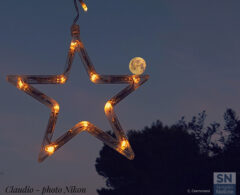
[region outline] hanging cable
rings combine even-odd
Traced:
[[[74,0],[74,4],[77,14],[73,22],[73,25],[75,25],[79,18],[79,9],[78,5],[77,0]],[[80,3],[84,11],[86,12],[88,9],[87,5],[85,4],[83,0],[79,0]]]
[[[74,20],[73,23],[73,25],[75,25],[79,18],[79,10],[77,2],[77,0],[74,0],[74,4],[77,14],[77,15]]]

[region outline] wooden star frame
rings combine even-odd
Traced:
[[[46,130],[41,147],[38,159],[39,163],[43,161],[70,140],[78,134],[84,131],[86,131],[126,157],[131,160],[134,159],[134,153],[126,136],[114,111],[114,106],[116,105],[124,98],[134,91],[149,79],[149,75],[100,75],[96,72],[92,63],[80,38],[80,29],[78,25],[74,24],[71,28],[72,38],[66,64],[63,74],[57,75],[7,75],[7,81],[34,98],[49,108],[50,108],[51,112]],[[54,132],[56,123],[60,108],[58,102],[52,98],[46,95],[32,86],[32,84],[65,84],[68,80],[75,53],[78,53],[82,61],[91,81],[96,84],[127,84],[129,85],[109,100],[107,102],[104,109],[108,120],[115,134],[116,138],[113,137],[88,121],[81,121],[61,136],[54,141],[51,140]]]

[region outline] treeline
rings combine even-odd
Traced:
[[[205,125],[207,115],[205,111],[201,112],[198,116],[194,116],[191,121],[186,121],[184,117],[176,123],[171,126],[164,125],[159,121],[154,122],[151,127],[146,127],[140,131],[132,130],[128,132],[129,140],[136,156],[134,160],[130,161],[105,145],[100,152],[100,157],[96,159],[96,169],[99,175],[103,176],[106,180],[107,188],[97,189],[98,195],[182,195],[189,194],[188,190],[194,189],[199,190],[211,190],[212,195],[213,179],[213,172],[240,172],[240,121],[232,109],[227,109],[224,115],[224,125],[215,122],[209,125]]]

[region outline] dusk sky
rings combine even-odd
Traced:
[[[115,110],[123,127],[126,131],[131,129],[140,130],[158,119],[165,124],[173,124],[183,116],[190,120],[192,116],[206,109],[208,117],[208,122],[216,121],[221,122],[225,108],[233,108],[239,115],[240,111],[240,11],[240,1],[214,0],[210,1],[194,0],[133,0],[109,1],[89,0],[85,2],[90,10],[86,13],[81,12],[79,21],[81,33],[81,38],[98,73],[103,74],[130,74],[129,67],[129,61],[136,56],[143,57],[147,63],[145,74],[149,74],[151,79],[117,105]],[[96,190],[105,186],[105,180],[96,173],[95,162],[103,145],[101,141],[86,133],[80,134],[65,145],[52,156],[42,163],[37,162],[38,154],[49,116],[50,110],[31,97],[20,91],[6,81],[6,74],[25,74],[38,75],[59,74],[63,72],[69,45],[71,40],[70,28],[76,14],[72,0],[12,0],[0,2],[0,106],[0,193],[8,185],[40,187],[49,185],[53,187],[58,186],[74,185],[87,188],[87,195],[97,195]],[[61,108],[53,139],[57,138],[80,121],[86,120],[105,130],[111,129],[104,112],[104,106],[106,101],[122,89],[126,85],[96,85],[90,82],[79,56],[76,55],[69,80],[65,85],[41,85],[35,86],[59,102]]]

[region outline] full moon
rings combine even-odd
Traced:
[[[146,62],[143,58],[139,57],[136,57],[132,59],[129,64],[129,68],[132,73],[136,75],[140,75],[143,74],[146,68]]]

